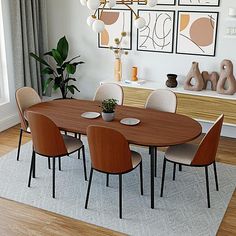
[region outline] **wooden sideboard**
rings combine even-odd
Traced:
[[[224,123],[235,126],[236,124],[236,95],[222,95],[218,94],[214,91],[206,91],[197,92],[187,91],[180,87],[172,89],[171,90],[176,93],[178,101],[177,113],[186,115],[191,117],[200,121],[215,121],[218,116],[223,113],[225,116]],[[170,89],[163,85],[155,83],[147,83],[140,85],[127,84],[123,82],[120,82],[116,84],[122,85],[124,92],[124,104],[130,106],[140,107],[144,107],[145,102],[149,95],[152,91],[159,88],[162,89]]]

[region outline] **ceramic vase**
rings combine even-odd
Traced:
[[[122,77],[122,63],[120,58],[116,58],[115,60],[114,73],[115,81],[119,81],[117,82],[121,81]]]
[[[168,80],[167,78],[166,85],[166,86],[170,88],[174,88],[177,87],[178,84],[177,79],[177,75],[175,74],[167,74]]]

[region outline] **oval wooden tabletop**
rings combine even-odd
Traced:
[[[32,111],[41,113],[52,119],[60,129],[77,133],[86,134],[86,130],[89,125],[98,125],[113,128],[121,132],[130,143],[146,146],[153,146],[162,147],[185,143],[198,137],[201,133],[202,129],[199,123],[191,118],[178,114],[155,111],[156,110],[145,109],[126,106],[117,106],[115,113],[115,119],[111,122],[105,122],[101,117],[94,119],[88,119],[81,117],[82,113],[90,111],[95,112],[101,112],[100,102],[89,101],[87,100],[65,99],[55,100],[48,102],[44,102],[31,107],[25,112]],[[135,126],[127,126],[120,123],[122,118],[137,118],[142,122]]]

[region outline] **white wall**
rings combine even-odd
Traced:
[[[102,80],[113,80],[113,70],[114,56],[112,52],[107,49],[99,49],[97,45],[97,35],[87,26],[86,22],[89,12],[87,8],[82,7],[79,0],[47,0],[49,40],[49,48],[54,46],[59,38],[66,35],[70,43],[73,55],[80,54],[86,63],[80,67],[78,87],[82,92],[76,96],[83,98],[92,98],[96,88]],[[224,59],[230,59],[236,65],[235,39],[224,38],[225,28],[227,24],[228,10],[229,7],[236,7],[236,0],[221,0],[221,7],[217,8],[194,7],[194,10],[220,11],[216,56],[217,57],[208,57],[158,53],[140,52],[136,51],[136,29],[133,29],[133,49],[127,57],[123,57],[123,77],[129,79],[131,67],[135,65],[139,67],[139,76],[143,79],[155,81],[166,81],[166,73],[175,73],[184,76],[189,71],[192,61],[199,61],[201,70],[215,71],[219,71],[219,64]],[[166,6],[158,6],[158,9],[186,10],[192,7]],[[235,132],[231,132],[233,128],[228,128],[224,131],[224,135],[234,136]]]
[[[15,125],[20,122],[19,121],[19,120],[15,103],[15,93],[14,74],[13,59],[12,52],[10,22],[10,18],[9,1],[7,0],[2,0],[3,18],[4,29],[5,39],[6,52],[7,70],[8,81],[9,93],[9,101],[5,104],[0,106],[0,132]]]

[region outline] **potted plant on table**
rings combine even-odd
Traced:
[[[49,57],[52,63],[53,64],[49,64],[45,59],[40,57],[33,53],[29,53],[34,59],[40,63],[45,66],[41,72],[41,74],[47,77],[43,86],[44,94],[50,85],[51,85],[54,90],[60,89],[61,95],[63,99],[68,98],[68,93],[75,94],[75,91],[79,91],[77,87],[70,82],[77,80],[73,75],[77,72],[77,66],[84,63],[83,61],[74,61],[81,56],[77,56],[71,59],[67,59],[69,52],[69,44],[65,36],[59,40],[57,44],[57,48],[50,51],[44,54],[44,57]]]
[[[104,121],[112,121],[114,119],[115,115],[115,108],[117,104],[117,100],[115,99],[107,99],[103,101],[101,106],[102,110],[102,117]]]

